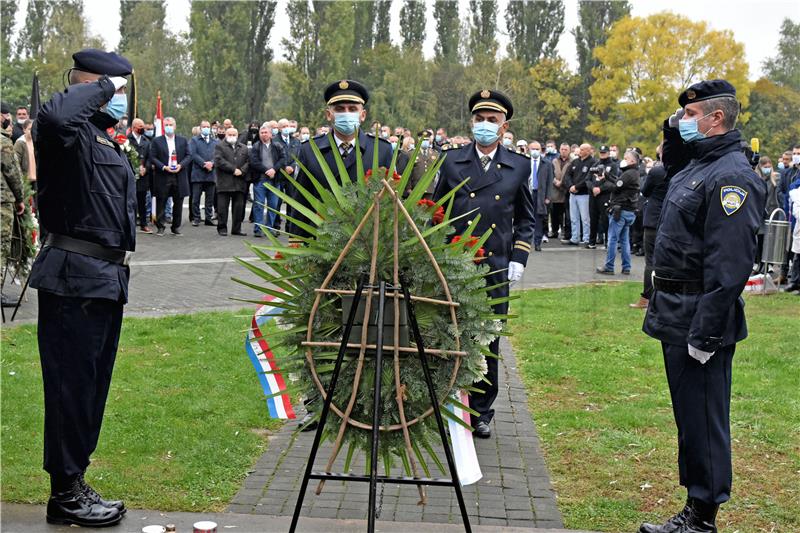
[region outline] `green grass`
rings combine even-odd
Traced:
[[[255,371],[244,351],[244,337],[248,322],[247,311],[150,318],[125,319],[100,442],[86,477],[103,494],[124,499],[130,507],[162,510],[221,511],[238,490],[249,469],[265,449],[269,432],[280,427],[280,422],[270,419]],[[2,497],[3,501],[43,503],[49,494],[48,476],[42,469],[43,395],[35,326],[2,329]]]
[[[566,289],[526,291],[512,311],[521,317],[512,323],[512,340],[562,512],[567,527],[605,531],[635,531],[643,519],[664,519],[682,506],[686,491],[678,485],[676,433],[659,343],[641,332],[643,312],[627,306],[638,298],[639,283],[589,285]],[[747,296],[748,339],[738,344],[734,360],[731,416],[733,444],[734,476],[732,499],[721,510],[718,523],[726,532],[800,531],[800,347],[800,298],[792,295]]]

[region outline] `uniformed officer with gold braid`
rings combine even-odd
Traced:
[[[502,148],[501,139],[513,114],[513,107],[509,98],[500,91],[485,89],[473,95],[469,101],[474,142],[459,148],[446,151],[434,197],[436,201],[467,178],[467,183],[454,194],[452,217],[475,210],[482,217],[474,224],[475,218],[466,217],[455,222],[456,234],[461,234],[469,228],[472,235],[479,236],[491,228],[492,232],[484,246],[490,271],[502,271],[486,277],[490,287],[508,279],[512,284],[521,278],[530,251],[534,228],[534,212],[530,180],[530,161],[528,157]],[[471,393],[470,406],[481,414],[472,418],[476,437],[487,438],[491,435],[490,425],[494,412],[491,407],[498,392],[498,362],[496,358],[487,358],[488,370],[486,377],[490,384],[481,381],[474,386],[482,391]],[[509,285],[489,291],[491,297],[508,296]],[[508,303],[494,306],[495,314],[507,314]],[[499,339],[495,339],[490,346],[492,353],[499,354]]]

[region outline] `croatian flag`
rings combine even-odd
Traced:
[[[274,395],[286,390],[286,382],[279,370],[277,363],[268,343],[263,334],[266,325],[281,313],[281,309],[268,304],[275,298],[269,295],[266,304],[257,309],[252,319],[251,326],[245,342],[245,348],[248,356],[257,371],[257,375],[266,396]],[[276,396],[268,397],[266,401],[271,418],[284,419],[292,419],[296,418],[288,393]]]
[[[472,433],[467,429],[453,420],[448,420],[448,425],[456,468],[461,486],[475,483],[482,478],[482,474],[474,445]],[[470,425],[470,413],[449,402],[445,407],[466,423]],[[466,391],[460,390],[453,395],[455,399],[465,406],[469,406],[469,397]]]
[[[157,93],[157,98],[156,111],[154,117],[154,136],[164,136],[163,123],[164,118],[162,108],[162,102],[160,92],[159,90]]]

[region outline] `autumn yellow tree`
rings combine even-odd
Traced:
[[[592,115],[588,131],[603,141],[626,145],[638,145],[651,154],[660,141],[660,132],[663,120],[678,107],[677,98],[679,93],[690,85],[704,79],[725,78],[736,87],[738,98],[744,108],[748,106],[750,89],[743,45],[735,41],[730,31],[710,30],[705,22],[696,22],[668,11],[645,17],[625,17],[614,25],[605,44],[595,49],[594,54],[600,64],[593,71],[595,82],[590,88]],[[746,122],[749,116],[742,114],[739,121]]]

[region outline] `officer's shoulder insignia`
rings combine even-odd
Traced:
[[[96,141],[101,144],[114,148],[114,143],[111,141],[101,136],[97,135],[96,137]]]
[[[617,179],[616,186],[618,187],[622,187],[624,184],[623,180],[619,179],[618,181]]]
[[[739,210],[744,203],[747,196],[749,193],[740,187],[729,185],[723,185],[720,189],[720,197],[721,205],[726,215],[729,216]]]

